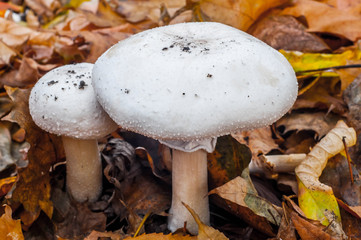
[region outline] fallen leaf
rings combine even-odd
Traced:
[[[151,234],[144,234],[137,237],[128,237],[123,240],[127,240],[166,240],[197,240],[199,239],[195,236],[188,236],[190,235],[184,236],[176,234],[171,234],[165,235],[162,233],[153,233]],[[214,239],[209,239],[212,240]]]
[[[1,179],[0,180],[0,197],[2,197],[8,193],[13,186],[16,181],[17,177],[15,176],[11,177],[9,177]]]
[[[329,5],[318,1],[306,0],[295,0],[293,6],[284,9],[282,14],[287,15],[291,15],[296,17],[305,16],[308,26],[308,31],[313,32],[321,32],[330,33],[343,36],[351,40],[351,41],[355,41],[361,37],[361,17],[359,13],[361,7],[361,3],[351,8],[343,9],[338,9],[333,7]],[[315,14],[315,9],[317,9],[317,14]]]
[[[69,198],[69,195],[58,188],[53,188],[52,200],[54,204],[54,214],[53,221],[56,226],[56,234],[64,238],[75,239],[83,239],[84,236],[92,230],[105,231],[106,225],[106,217],[104,212],[94,212],[89,209],[88,203],[79,203]]]
[[[318,222],[310,220],[307,219],[299,215],[299,214],[292,210],[287,210],[288,214],[291,218],[292,222],[296,229],[298,234],[300,235],[302,239],[307,240],[321,239],[328,240],[335,240],[340,238],[335,238],[328,233],[324,231],[324,226]]]
[[[171,15],[177,10],[186,5],[186,0],[154,0],[150,1],[144,0],[138,0],[136,1],[123,1],[118,2],[117,11],[118,13],[126,18],[126,20],[132,23],[137,23],[148,19],[157,24],[160,20],[161,16],[161,12],[160,10],[163,3]]]
[[[275,150],[279,148],[275,141],[272,137],[272,132],[270,127],[266,127],[262,128],[258,128],[253,130],[238,132],[231,135],[239,142],[249,147],[252,153],[252,158],[256,158],[256,157],[261,154],[265,154],[264,155],[268,153],[272,150]]]
[[[332,67],[337,66],[347,65],[350,60],[360,60],[361,55],[360,50],[356,48],[357,49],[347,50],[341,53],[305,53],[294,51],[289,51],[279,50],[286,58],[289,61],[296,73],[309,70],[315,70],[324,68],[328,68]],[[331,77],[334,76],[338,76],[336,73],[328,71],[322,71],[323,76],[327,76]]]
[[[23,240],[24,238],[21,227],[21,223],[20,220],[13,220],[12,217],[12,211],[10,206],[6,205],[5,206],[5,212],[0,218],[0,237],[1,235],[4,240]]]
[[[326,114],[322,112],[315,113],[294,113],[290,115],[285,116],[276,122],[276,127],[284,127],[283,133],[286,133],[290,131],[304,131],[302,130],[310,131],[314,131],[317,135],[318,138],[320,138],[327,134],[336,124],[339,119],[341,118],[337,115],[331,114]]]
[[[119,240],[124,239],[122,234],[115,233],[111,232],[103,232],[93,231],[83,240],[97,240],[103,238],[107,238],[111,240]]]
[[[298,180],[298,196],[299,204],[301,208],[307,217],[314,220],[319,220],[323,225],[327,226],[334,221],[338,223],[342,222],[336,198],[333,194],[322,190],[316,189],[310,189],[304,186],[302,182]]]
[[[274,236],[275,235],[270,224],[270,222],[278,226],[281,221],[280,209],[266,200],[260,197],[255,189],[248,175],[248,179],[237,177],[222,186],[217,188],[210,191],[209,195],[215,194],[219,196],[224,202],[226,209],[231,210],[231,212],[244,220],[249,224],[260,231],[270,236]],[[219,203],[223,205],[221,201]]]
[[[36,215],[42,210],[51,218],[53,211],[53,205],[50,199],[50,179],[49,172],[50,166],[56,162],[58,157],[62,155],[62,147],[59,139],[44,132],[35,125],[29,113],[28,104],[29,89],[25,90],[7,88],[7,91],[14,104],[12,111],[4,119],[18,123],[26,132],[26,141],[30,143],[31,147],[27,154],[29,162],[28,167],[18,170],[19,179],[12,195],[12,201],[22,203],[26,211],[28,211],[34,215]]]
[[[261,14],[273,8],[281,5],[287,2],[286,0],[271,0],[267,1],[257,0],[235,0],[231,1],[215,0],[192,0],[196,3],[199,3],[200,9],[203,15],[205,15],[205,20],[219,22],[229,25],[244,31],[247,31],[250,26],[256,21]]]
[[[197,240],[226,240],[228,239],[224,234],[213,228],[204,224],[200,219],[199,217],[191,207],[184,203],[183,204],[191,214],[198,226],[198,233]]]
[[[305,27],[293,17],[289,16],[272,15],[264,18],[259,21],[255,24],[249,29],[248,33],[270,45],[272,47],[276,49],[291,50],[295,51],[308,52],[323,52],[330,51],[330,49],[324,41],[320,38],[313,34],[307,32]]]
[[[235,139],[231,135],[227,135],[218,138],[215,150],[207,155],[208,162],[209,182],[210,188],[218,187],[224,184],[237,176],[241,176],[242,172],[248,165],[250,161],[251,157],[251,152],[245,145],[241,144]]]

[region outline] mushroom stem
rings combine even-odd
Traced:
[[[70,194],[76,201],[81,202],[87,201],[92,202],[96,201],[100,195],[102,190],[102,167],[98,150],[97,140],[87,140],[68,137],[63,136],[62,139],[67,161],[66,165],[67,171],[66,182],[67,180],[67,189]]]
[[[207,153],[203,150],[198,150],[194,152],[185,152],[173,149],[172,172],[172,203],[168,220],[168,228],[173,232],[180,228],[184,227],[184,222],[186,222],[186,226],[189,232],[193,234],[198,234],[198,227],[195,221],[187,209],[182,203],[183,202],[190,206],[197,214],[203,223],[209,225],[210,221],[210,217],[208,199],[208,188],[207,165]]]

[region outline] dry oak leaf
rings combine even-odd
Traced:
[[[274,48],[277,49],[289,50],[305,52],[323,52],[331,50],[324,41],[320,38],[313,34],[306,31],[306,27],[304,26],[293,17],[289,16],[272,15],[266,17],[259,21],[255,24],[249,29],[248,33],[265,42]]]
[[[361,38],[361,16],[360,14],[361,4],[349,8],[343,9],[338,9],[327,4],[318,1],[306,0],[297,0],[292,2],[295,4],[291,7],[284,9],[282,12],[283,15],[291,15],[296,17],[305,16],[308,26],[308,31],[313,32],[318,32],[331,33],[336,35],[340,35],[345,37],[352,41],[356,41],[357,39]]]
[[[256,21],[261,14],[271,9],[281,5],[289,1],[286,0],[270,0],[266,1],[262,0],[235,0],[231,1],[217,0],[191,0],[194,2],[199,4],[201,12],[206,18],[205,20],[209,20],[226,24],[234,27],[244,31],[247,31],[250,26]]]
[[[51,218],[53,211],[53,205],[50,199],[50,181],[49,170],[52,164],[56,163],[57,159],[62,153],[61,141],[56,137],[46,133],[37,127],[30,116],[28,105],[29,89],[23,90],[6,87],[7,93],[14,102],[14,106],[11,112],[2,119],[5,120],[18,123],[26,132],[26,141],[30,143],[31,147],[27,154],[29,163],[27,167],[18,170],[19,179],[12,195],[12,201],[22,203],[26,211],[30,212],[33,216],[38,215],[41,209]]]
[[[1,239],[6,240],[23,240],[24,238],[21,227],[21,223],[20,220],[13,220],[12,217],[12,211],[10,206],[6,205],[5,208],[5,212],[0,218],[0,233]]]

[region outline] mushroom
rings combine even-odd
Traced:
[[[67,190],[74,199],[80,202],[97,200],[102,190],[102,168],[98,149],[97,138],[103,137],[116,129],[118,127],[108,116],[97,101],[92,87],[91,76],[93,64],[86,63],[71,65],[66,65],[52,70],[47,73],[36,83],[31,91],[29,102],[30,113],[35,123],[44,130],[50,133],[61,135],[66,156],[67,175],[66,179],[67,183]]]
[[[289,110],[297,97],[297,82],[294,71],[286,59],[278,52],[259,40],[237,29],[218,23],[205,22],[201,23],[184,23],[151,29],[132,36],[116,44],[109,49],[96,61],[93,71],[93,86],[100,103],[113,120],[124,128],[159,140],[172,148],[172,203],[168,224],[169,229],[173,231],[184,226],[187,221],[187,229],[192,233],[197,233],[197,225],[182,203],[188,204],[199,216],[202,221],[209,225],[209,213],[207,177],[207,153],[214,150],[217,137],[236,131],[257,128],[273,123]]]

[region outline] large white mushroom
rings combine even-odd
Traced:
[[[185,221],[190,232],[197,233],[197,226],[191,216],[181,202],[188,204],[200,217],[203,222],[209,224],[209,217],[207,175],[207,152],[213,152],[217,137],[236,131],[257,128],[273,123],[289,110],[297,97],[297,82],[293,69],[284,57],[266,44],[243,32],[223,24],[207,22],[208,23],[183,23],[144,31],[118,43],[105,52],[96,62],[93,71],[93,85],[100,103],[113,120],[124,128],[159,140],[173,149],[172,184],[173,188],[172,203],[168,225],[171,231],[183,227]]]
[[[72,195],[74,199],[80,202],[97,200],[102,190],[102,170],[97,141],[98,138],[103,137],[115,130],[117,126],[109,117],[99,104],[94,93],[91,80],[93,64],[87,63],[81,63],[82,64],[67,65],[54,69],[44,75],[34,86],[31,92],[29,100],[29,105],[30,113],[34,121],[39,127],[48,132],[62,136],[63,143],[66,156],[67,175],[66,179],[68,192]]]

